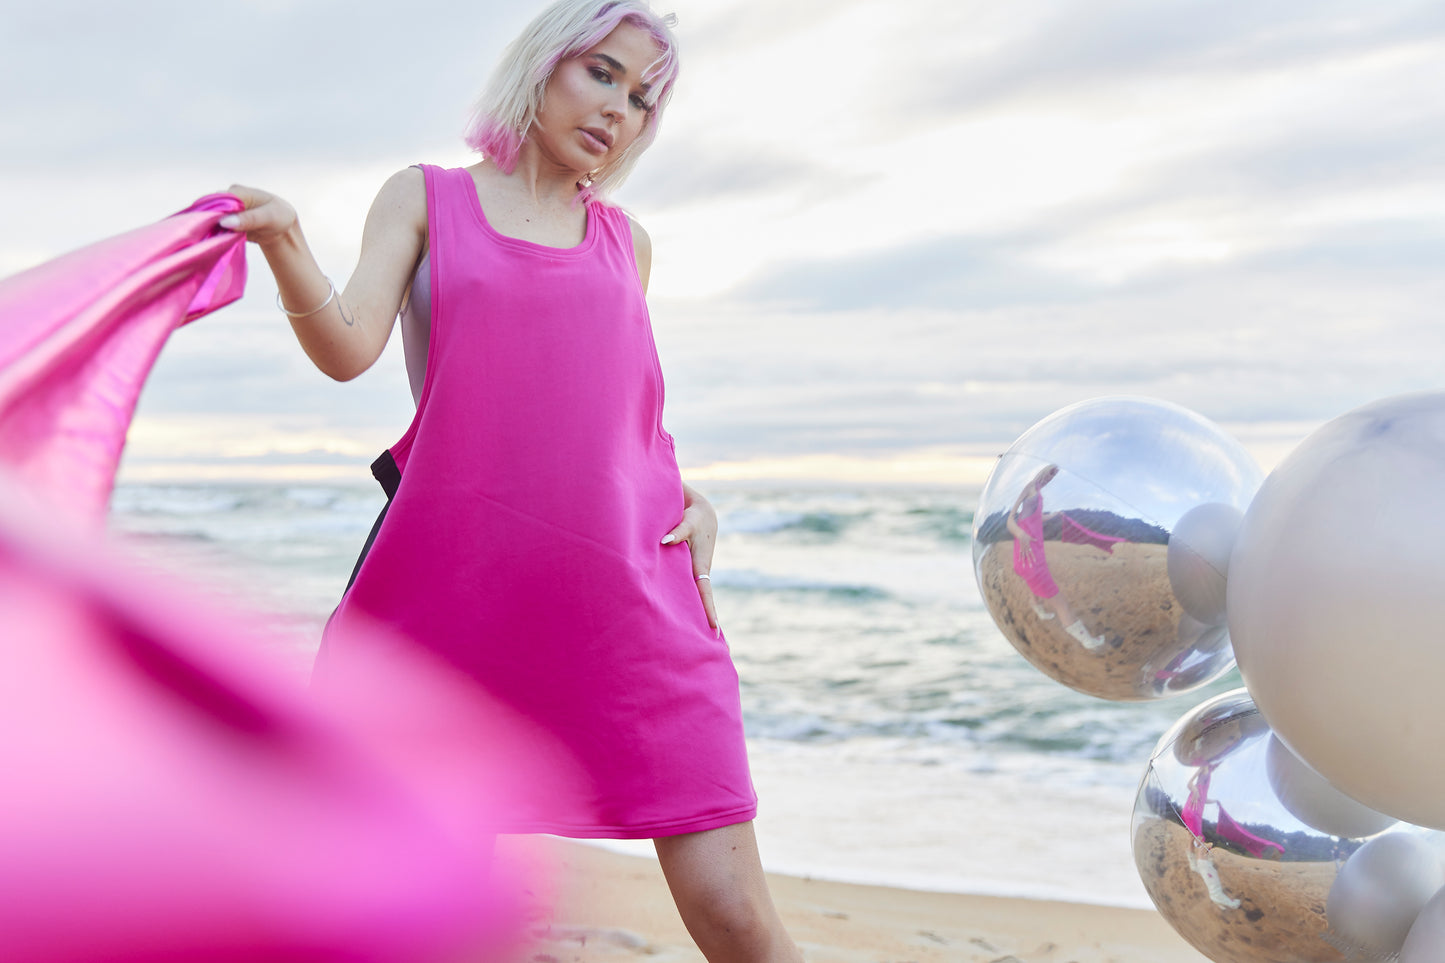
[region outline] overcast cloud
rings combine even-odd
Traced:
[[[1445,177],[1445,12],[1438,4],[1397,2],[1050,2],[677,0],[685,73],[658,142],[618,197],[654,235],[653,315],[669,384],[668,420],[688,468],[820,454],[866,459],[988,456],[1056,407],[1099,394],[1138,393],[1170,399],[1224,422],[1267,456],[1312,425],[1384,394],[1441,387]],[[518,2],[382,2],[5,3],[0,60],[0,274],[164,215],[236,180],[268,187],[294,201],[324,266],[340,284],[352,265],[367,204],[388,173],[411,162],[468,163],[457,132],[497,53],[533,11]],[[176,336],[146,393],[130,464],[364,462],[404,429],[412,414],[397,345],[358,382],[336,386],[309,367],[271,303],[275,287],[257,256],[246,300]]]

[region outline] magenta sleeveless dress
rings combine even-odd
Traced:
[[[592,791],[561,799],[545,793],[524,802],[504,831],[584,837],[651,838],[715,828],[752,819],[757,805],[746,762],[737,677],[726,644],[710,627],[694,584],[688,546],[659,544],[683,515],[683,491],[671,437],[662,429],[663,384],[625,214],[600,202],[588,205],[586,236],[579,246],[562,250],[500,235],[487,223],[469,172],[426,167],[432,317],[425,378],[414,422],[380,462],[399,476],[392,498],[324,635],[317,670],[346,657],[348,623],[376,619],[432,650],[554,735],[573,755]]]

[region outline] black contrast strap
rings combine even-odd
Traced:
[[[351,574],[346,589],[350,589],[381,528],[392,500],[396,493],[402,476],[390,451],[386,450],[371,465],[371,471],[387,496],[387,500],[372,527]]]

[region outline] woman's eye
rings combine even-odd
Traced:
[[[599,81],[605,83],[611,83],[611,77],[609,73],[601,68],[594,67],[589,70],[593,77]]]
[[[634,94],[630,99],[632,106],[636,109],[647,112],[651,112],[651,107],[643,96]]]

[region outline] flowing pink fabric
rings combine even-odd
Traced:
[[[1217,800],[1210,800],[1208,796],[1211,780],[1212,766],[1206,766],[1199,770],[1180,816],[1185,827],[1199,840],[1204,840],[1203,814],[1206,805],[1214,801],[1218,811],[1216,831],[1220,838],[1239,847],[1252,856],[1260,857],[1270,848],[1283,855],[1285,847],[1279,843],[1264,839],[1250,832],[1234,819]]]
[[[1083,544],[1102,549],[1105,553],[1112,554],[1114,545],[1128,540],[1125,538],[1105,535],[1092,530],[1075,521],[1065,513],[1059,513],[1062,518],[1060,540],[1066,543],[1077,544]]]
[[[245,279],[244,236],[216,227],[219,218],[242,208],[232,195],[215,194],[164,220],[100,242],[0,281],[0,468],[12,479],[45,496],[57,510],[77,513],[98,521],[104,514],[128,428],[145,379],[172,330],[241,297]]]
[[[530,778],[552,753],[547,740],[458,681],[403,658],[403,649],[373,636],[354,642],[379,658],[353,664],[351,677],[321,705],[257,657],[265,641],[246,632],[243,620],[183,599],[170,587],[126,573],[126,560],[91,535],[59,526],[17,491],[5,490],[0,511],[0,611],[4,611],[4,664],[0,676],[0,854],[0,959],[42,963],[94,961],[442,961],[485,957],[517,932],[519,883],[489,868],[491,834],[507,785]],[[375,697],[398,689],[406,698]]]
[[[557,737],[587,774],[589,793],[536,793],[507,830],[589,837],[656,837],[698,831],[750,820],[757,806],[747,767],[737,676],[725,642],[708,625],[685,544],[659,544],[681,518],[685,499],[671,439],[662,426],[662,382],[626,215],[601,203],[589,204],[586,236],[579,246],[562,250],[504,236],[488,225],[469,172],[426,167],[432,306],[430,350],[417,418],[391,450],[401,481],[370,548],[328,628],[316,669],[321,680],[350,657],[349,627],[358,617],[376,620],[435,652]]]
[[[1262,838],[1250,832],[1230,816],[1223,806],[1219,805],[1217,830],[1221,838],[1238,846],[1254,857],[1260,857],[1268,850],[1273,849],[1281,856],[1286,848],[1280,843]]]

